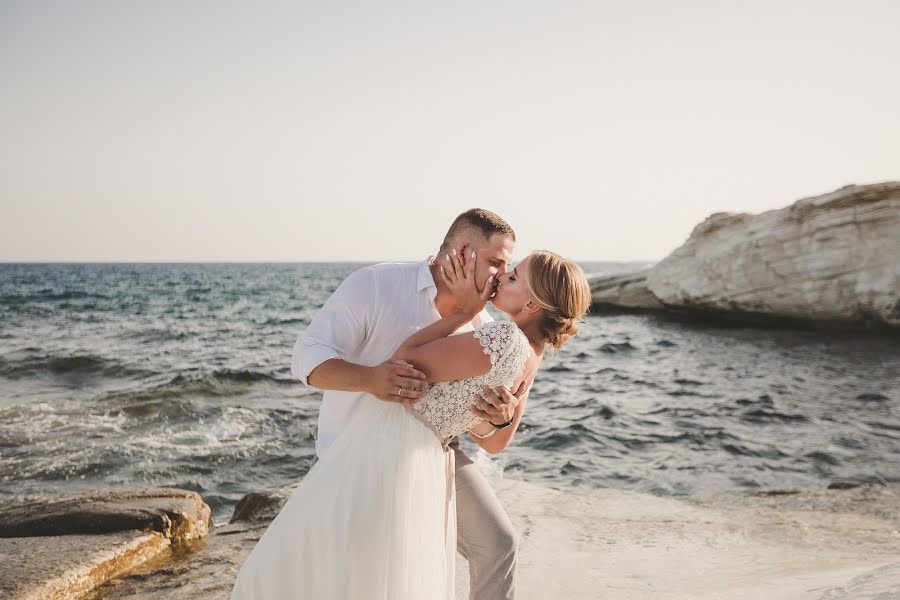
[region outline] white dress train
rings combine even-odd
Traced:
[[[455,598],[456,516],[453,453],[446,445],[455,437],[481,422],[467,409],[484,385],[509,387],[521,373],[529,353],[528,340],[513,322],[492,320],[473,332],[491,358],[492,368],[486,375],[430,385],[424,398],[409,406],[372,400],[363,403],[322,459],[308,472],[241,565],[229,600],[439,600]]]

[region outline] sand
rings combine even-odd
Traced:
[[[518,599],[703,600],[879,600],[900,599],[900,487],[865,486],[847,490],[819,490],[790,493],[726,495],[714,497],[661,497],[618,490],[555,487],[511,480],[491,480],[521,535]],[[192,599],[227,600],[237,570],[289,492],[290,488],[272,491],[269,507],[256,509],[261,520],[216,524],[207,536],[111,579],[86,597],[93,599],[169,600]],[[467,564],[458,559],[457,598],[467,599]]]
[[[518,596],[522,600],[551,598],[582,599],[679,599],[780,600],[812,598],[900,598],[900,490],[880,487],[769,496],[729,496],[689,499],[665,498],[616,490],[586,490],[555,488],[508,480],[494,480],[495,488],[522,536]],[[457,599],[467,598],[467,569],[463,560],[458,566]],[[875,596],[878,591],[889,593],[892,588],[896,595]]]

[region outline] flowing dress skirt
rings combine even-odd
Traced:
[[[454,596],[456,536],[456,513],[453,480],[453,452],[442,445],[434,433],[402,406],[370,399],[357,410],[340,436],[303,479],[242,564],[229,600],[292,600],[297,599],[336,600],[452,600]]]

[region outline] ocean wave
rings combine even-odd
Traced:
[[[309,325],[311,319],[307,318],[268,318],[257,324],[264,326],[273,326],[296,325]]]
[[[779,411],[760,408],[746,411],[740,416],[741,420],[755,424],[759,424],[775,422],[798,423],[810,421],[805,415],[794,413],[783,413]]]
[[[223,369],[205,373],[185,373],[177,374],[168,381],[145,389],[133,390],[120,390],[103,395],[99,400],[106,402],[126,398],[133,401],[150,402],[188,396],[227,397],[247,394],[249,388],[257,384],[265,384],[283,386],[303,385],[299,380],[280,377],[274,374],[248,370],[233,370]]]
[[[745,444],[734,442],[721,444],[721,449],[732,455],[756,458],[775,459],[782,459],[789,456],[775,447],[761,448],[752,448]]]
[[[78,290],[69,290],[61,292],[55,292],[51,290],[41,290],[30,294],[10,294],[0,295],[0,306],[15,306],[37,302],[53,302],[90,299],[97,300],[113,300],[111,296],[93,292],[86,292]]]
[[[559,428],[547,431],[541,432],[527,438],[524,445],[540,450],[558,450],[568,448],[579,445],[586,442],[592,442],[598,444],[603,444],[602,439],[591,429],[580,423],[576,423],[564,428]]]
[[[604,343],[598,350],[607,354],[616,354],[628,352],[636,350],[635,346],[628,342],[624,342],[620,343]]]
[[[25,358],[18,360],[0,360],[0,375],[9,379],[19,379],[42,375],[63,376],[85,376],[130,377],[148,375],[148,371],[110,359],[88,354],[76,354],[64,356],[45,355]]]
[[[289,377],[282,377],[270,372],[254,371],[250,369],[221,369],[208,373],[198,373],[178,374],[169,381],[169,385],[180,385],[193,386],[197,384],[205,384],[214,389],[219,389],[223,386],[262,383],[269,383],[275,385],[300,385],[300,381]],[[278,372],[284,372],[283,368]]]
[[[270,373],[248,370],[234,370],[225,369],[221,370],[216,370],[207,376],[212,381],[234,383],[253,383],[264,382],[273,383],[279,385],[292,385],[299,384],[299,381],[291,378],[283,378]],[[177,376],[173,381],[178,380]]]
[[[133,341],[152,342],[181,341],[187,340],[191,338],[191,333],[169,329],[153,328],[138,332],[128,331],[123,332],[117,337]]]

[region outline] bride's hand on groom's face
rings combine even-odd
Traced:
[[[475,282],[476,255],[474,250],[465,262],[465,267],[460,257],[454,251],[453,255],[445,254],[440,265],[440,271],[443,280],[454,297],[459,311],[473,317],[482,310],[493,292],[493,276],[489,277],[481,292],[478,291]]]

